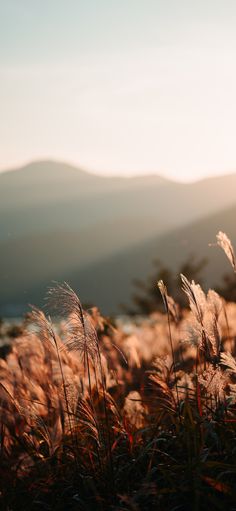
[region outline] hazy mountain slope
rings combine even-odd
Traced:
[[[23,236],[34,235],[62,231],[78,232],[89,226],[94,226],[100,222],[107,222],[118,221],[126,217],[135,219],[143,216],[146,223],[149,218],[156,217],[158,192],[161,187],[168,185],[168,181],[157,176],[153,176],[133,178],[105,178],[92,175],[66,165],[49,162],[38,162],[18,170],[6,172],[0,175],[0,240],[19,238]],[[168,225],[168,221],[162,223],[163,231]],[[157,221],[157,233],[160,222]]]
[[[47,234],[41,234],[2,241],[0,245],[0,316],[2,307],[5,303],[12,304],[16,303],[16,296],[20,297],[22,289],[24,293],[23,299],[32,302],[32,298],[28,293],[32,286],[39,286],[43,281],[47,285],[54,279],[64,280],[70,272],[81,270],[86,266],[123,249],[127,249],[141,240],[145,240],[156,233],[157,225],[155,218],[146,219],[141,217],[133,218],[125,217],[115,221],[90,227],[82,230],[78,233],[66,231],[54,232]]]
[[[153,273],[152,261],[156,259],[162,260],[165,266],[176,269],[180,263],[184,262],[190,254],[194,255],[198,258],[207,256],[208,264],[203,274],[206,287],[219,284],[223,274],[232,271],[230,265],[220,247],[209,247],[209,243],[216,242],[216,234],[220,229],[228,233],[236,247],[236,230],[235,226],[236,212],[236,206],[228,209],[196,222],[181,229],[175,230],[167,235],[154,238],[143,244],[105,259],[97,264],[91,265],[82,272],[72,273],[68,278],[70,282],[78,291],[82,299],[86,302],[91,301],[98,304],[104,312],[117,312],[120,303],[127,303],[134,289],[132,283],[135,278],[143,278]]]
[[[167,267],[176,268],[192,253],[198,258],[206,256],[209,262],[204,274],[206,286],[212,286],[218,284],[223,274],[232,270],[220,247],[209,247],[210,242],[216,243],[215,236],[219,229],[225,230],[229,234],[236,247],[236,233],[235,229],[236,207],[235,206],[165,235],[154,238],[105,258],[96,263],[85,265],[79,250],[79,243],[75,251],[75,237],[67,233],[64,237],[66,251],[64,251],[60,236],[52,240],[54,244],[54,259],[50,262],[49,255],[53,254],[50,245],[50,237],[48,237],[49,253],[45,249],[45,243],[39,242],[37,247],[33,241],[31,246],[22,244],[22,254],[18,250],[17,245],[12,246],[12,252],[6,251],[5,256],[5,266],[1,264],[0,281],[1,288],[0,307],[0,314],[21,312],[27,309],[27,303],[41,304],[47,287],[53,279],[58,280],[67,280],[77,291],[84,302],[97,304],[104,313],[119,313],[119,303],[128,303],[133,290],[132,282],[136,278],[144,278],[153,272],[152,263],[154,259],[161,259]],[[101,249],[94,238],[94,250],[101,254]],[[78,264],[80,256],[82,263]]]
[[[236,174],[204,180],[190,184],[175,183],[156,176],[129,178],[107,178],[95,176],[73,167],[55,162],[37,162],[17,170],[6,172],[0,175],[0,316],[5,308],[39,300],[40,290],[53,279],[61,280],[71,278],[81,290],[86,301],[97,301],[100,305],[113,310],[120,301],[127,301],[132,279],[143,275],[149,271],[151,259],[160,257],[170,265],[182,258],[181,246],[184,260],[191,250],[188,245],[182,246],[179,240],[190,239],[192,244],[192,251],[199,251],[202,244],[202,234],[191,237],[191,232],[178,229],[202,218],[200,224],[203,232],[211,220],[204,218],[235,203]],[[222,226],[220,212],[215,223],[217,232]],[[105,282],[109,289],[103,291],[101,282]],[[214,231],[207,243],[216,235]],[[228,217],[225,210],[222,218]],[[164,236],[160,242],[160,235]]]
[[[158,176],[149,176],[146,180],[142,177],[133,178],[109,177],[104,177],[92,174],[80,169],[64,163],[49,161],[39,161],[30,163],[24,167],[0,173],[0,212],[5,210],[26,209],[31,206],[59,203],[71,200],[91,197],[92,198],[97,195],[109,194],[114,191],[142,188],[153,186],[158,187],[169,182],[167,180]]]
[[[156,218],[157,222],[156,234],[160,234],[170,227],[177,227],[226,207],[235,200],[236,180],[236,174],[202,181],[190,184],[173,183],[157,176],[152,176],[132,178],[105,178],[92,175],[70,166],[51,162],[38,162],[21,169],[0,174],[0,240],[38,234],[62,231],[78,232],[97,223],[118,221],[126,217],[136,219],[137,217],[145,219]],[[144,238],[142,234],[140,240]]]
[[[130,190],[118,191],[105,194],[92,198],[84,196],[78,199],[62,200],[56,203],[50,202],[46,204],[36,204],[31,206],[18,209],[14,208],[7,212],[2,213],[0,217],[0,239],[15,238],[32,234],[35,235],[54,231],[65,230],[72,232],[78,232],[88,227],[103,223],[103,228],[105,228],[107,222],[118,221],[122,219],[129,218],[156,219],[156,232],[164,231],[168,227],[182,221],[182,216],[174,218],[166,217],[159,210],[159,203],[157,190],[151,186],[146,194],[141,190]]]

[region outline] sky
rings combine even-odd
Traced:
[[[69,162],[96,173],[107,175],[159,174],[176,180],[189,181],[208,176],[236,171],[236,0],[19,0],[0,0],[0,171],[38,159],[55,159]]]

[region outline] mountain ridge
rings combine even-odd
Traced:
[[[41,173],[42,163],[38,162],[27,167],[0,175],[0,285],[1,291],[0,316],[4,301],[10,305],[18,302],[21,290],[23,295],[22,302],[37,302],[30,295],[30,288],[41,288],[53,278],[64,280],[71,274],[77,283],[77,275],[91,301],[101,298],[95,288],[102,275],[106,281],[105,268],[106,260],[109,267],[108,278],[116,287],[122,285],[127,292],[131,288],[124,283],[124,274],[129,279],[126,269],[122,273],[122,266],[129,266],[138,273],[133,277],[140,277],[139,252],[143,254],[143,275],[154,250],[150,238],[159,239],[171,235],[177,245],[172,244],[170,251],[177,261],[179,241],[183,229],[199,221],[204,229],[204,222],[209,222],[209,215],[218,214],[218,223],[227,208],[235,206],[236,174],[231,174],[184,184],[155,177],[145,178],[141,176],[129,178],[101,177],[83,175],[83,171],[70,166],[70,180],[67,173],[68,167],[61,163],[59,170],[56,162],[45,162]],[[89,267],[94,281],[87,277],[87,291],[84,278]],[[163,257],[165,262],[172,264],[173,259],[169,260],[167,250]],[[112,274],[112,257],[118,280]],[[200,249],[193,241],[194,249],[197,253]],[[130,262],[129,249],[135,260]],[[48,179],[48,168],[54,170]],[[216,232],[224,227],[216,224]],[[108,296],[111,292],[113,302],[114,292],[110,289]],[[36,298],[41,296],[34,291]],[[82,173],[82,178],[76,172]],[[122,264],[118,262],[120,256]],[[150,246],[150,258],[148,252]]]
[[[60,160],[52,158],[45,158],[41,159],[36,159],[30,160],[25,163],[16,166],[0,169],[0,177],[6,175],[26,169],[30,169],[33,171],[38,171],[39,167],[48,166],[60,168],[67,168],[72,171],[91,177],[100,178],[106,180],[134,180],[158,179],[162,181],[189,185],[214,180],[225,178],[236,175],[236,170],[227,172],[222,174],[213,175],[202,177],[193,181],[185,181],[171,178],[155,172],[141,173],[130,175],[119,174],[119,172],[111,175],[103,174],[81,167],[77,164],[68,162],[65,160]]]
[[[50,159],[41,160],[34,160],[27,163],[18,167],[9,168],[0,170],[0,180],[2,175],[6,176],[9,174],[18,173],[24,171],[37,172],[41,167],[41,169],[45,168],[50,171],[57,170],[62,170],[69,171],[73,173],[77,174],[77,176],[85,176],[89,178],[97,178],[103,180],[128,180],[126,181],[151,179],[169,182],[175,182],[175,181],[155,173],[126,176],[118,174],[114,175],[105,175],[90,171],[79,166],[75,165],[62,161]]]

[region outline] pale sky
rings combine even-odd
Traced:
[[[70,162],[91,171],[105,175],[119,174],[124,175],[155,173],[179,180],[193,180],[206,176],[236,171],[236,0],[0,0],[0,170],[14,167],[36,159],[56,159]]]

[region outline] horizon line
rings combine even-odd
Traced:
[[[29,160],[25,160],[21,163],[12,166],[6,167],[0,167],[0,174],[17,171],[34,164],[44,164],[49,163],[53,164],[66,165],[73,168],[81,171],[92,176],[110,179],[126,179],[149,178],[160,178],[166,181],[183,184],[192,184],[203,181],[211,179],[220,178],[233,175],[232,176],[236,174],[236,170],[229,170],[223,173],[209,174],[197,178],[189,179],[183,179],[174,178],[171,176],[165,175],[161,172],[155,172],[151,171],[146,173],[142,172],[135,174],[127,170],[127,174],[117,172],[110,174],[105,173],[98,171],[82,166],[78,163],[67,160],[50,157],[45,156],[46,157],[42,158],[41,157]]]

